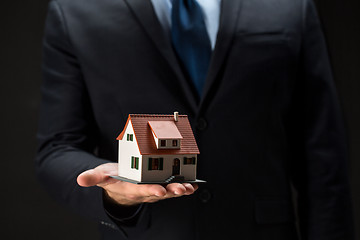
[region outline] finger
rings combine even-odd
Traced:
[[[148,185],[140,185],[139,187],[141,195],[145,197],[150,196],[162,197],[166,195],[167,191],[163,186],[155,184],[150,184]]]
[[[189,183],[184,183],[183,186],[184,186],[186,190],[184,194],[185,195],[190,195],[194,193],[195,191],[195,189],[193,185]]]
[[[101,170],[97,169],[90,169],[80,174],[77,178],[77,182],[80,186],[84,187],[97,186],[103,187],[109,184],[116,183],[114,182],[119,182],[118,180],[111,178],[107,175],[104,174]]]
[[[117,175],[117,164],[115,163],[107,163],[105,164],[99,165],[99,166],[93,169],[88,170],[82,173],[77,177],[77,181],[80,186],[87,187],[93,186],[97,185],[101,187],[111,183],[112,183],[119,181],[108,177],[112,175]]]
[[[166,186],[167,191],[168,191],[173,194],[176,195],[180,195],[180,196],[184,194],[186,191],[186,189],[184,185],[179,183],[171,183]]]
[[[81,173],[77,178],[77,182],[80,186],[87,187],[94,186],[103,181],[103,177],[96,170],[92,169],[86,171]]]
[[[105,163],[107,164],[102,164],[95,168],[95,170],[99,170],[100,171],[105,175],[110,176],[114,176],[118,175],[118,164],[116,163]]]
[[[158,202],[158,201],[166,199],[166,194],[164,197],[160,197],[152,196],[145,198],[141,201],[144,203],[151,203]]]

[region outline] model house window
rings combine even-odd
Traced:
[[[190,157],[192,158],[186,157],[184,157],[184,165],[195,165],[196,159],[195,157]]]
[[[172,145],[173,147],[177,147],[178,145],[178,140],[172,140]]]
[[[163,170],[163,158],[149,158],[148,163],[148,170]]]
[[[132,156],[131,159],[131,168],[133,169],[137,169],[138,171],[139,167],[139,158],[137,157]]]
[[[127,134],[127,141],[133,141],[133,134]]]
[[[160,140],[160,145],[161,147],[165,147],[166,145],[166,140]]]

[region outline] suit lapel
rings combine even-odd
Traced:
[[[178,61],[171,45],[170,41],[164,32],[157,18],[152,6],[151,1],[147,0],[125,0],[126,3],[140,23],[143,27],[144,30],[165,59],[166,61],[174,72],[180,82],[180,88],[183,92],[184,96],[184,101],[188,101],[188,103],[195,114],[197,106],[196,97],[181,69]],[[169,79],[170,82],[173,79]]]
[[[201,100],[199,108],[202,108],[206,99],[210,93],[213,86],[216,80],[227,55],[236,29],[236,24],[238,20],[238,16],[240,15],[240,11],[242,0],[222,0],[221,5],[220,23],[215,47],[211,60],[208,73],[203,92],[203,96]]]

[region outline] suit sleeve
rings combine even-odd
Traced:
[[[42,99],[37,137],[39,144],[36,160],[37,175],[40,181],[53,198],[72,209],[79,214],[116,229],[116,220],[108,214],[114,207],[106,209],[109,205],[104,202],[102,189],[98,187],[83,188],[77,185],[76,177],[82,172],[108,162],[95,156],[97,129],[92,112],[91,105],[82,74],[81,68],[67,33],[66,25],[60,7],[56,1],[50,1],[48,15],[46,20],[43,47],[43,74]],[[121,212],[118,206],[117,211],[117,218],[121,220]],[[129,215],[134,214],[130,211]]]
[[[315,7],[312,0],[305,0],[303,11],[303,21],[302,44],[299,80],[297,84],[295,93],[296,99],[292,111],[292,124],[289,138],[291,152],[293,184],[297,192],[298,198],[298,210],[302,239],[317,240],[348,240],[353,239],[353,225],[349,185],[348,181],[347,146],[344,125],[329,62],[326,46]]]

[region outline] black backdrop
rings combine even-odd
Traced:
[[[3,239],[85,239],[90,240],[99,238],[96,228],[96,224],[83,219],[73,214],[50,199],[37,182],[34,172],[34,158],[36,146],[35,137],[38,109],[40,98],[41,73],[40,69],[41,53],[41,38],[48,0],[18,0],[16,1],[1,1],[0,30],[0,130],[0,154],[1,203],[0,232]],[[323,23],[334,71],[335,79],[342,104],[348,130],[350,149],[350,173],[357,233],[358,240],[360,239],[360,110],[360,0],[316,0],[318,10]]]

